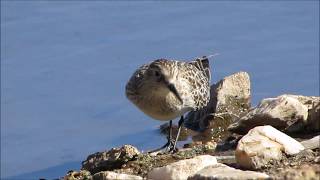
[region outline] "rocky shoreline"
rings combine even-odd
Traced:
[[[135,147],[128,145],[89,155],[86,160],[82,162],[82,167],[80,171],[69,171],[62,179],[68,180],[87,179],[99,179],[103,180],[112,179],[151,179],[155,180],[184,179],[196,180],[201,179],[320,179],[320,97],[284,94],[277,97],[264,99],[255,107],[251,107],[250,78],[247,72],[238,72],[225,78],[211,86],[211,99],[208,106],[201,110],[187,114],[185,127],[182,132],[182,137],[178,140],[184,140],[191,136],[193,141],[187,144],[176,153],[162,153],[154,154],[142,153]],[[166,135],[169,127],[165,124],[160,127],[162,133]]]

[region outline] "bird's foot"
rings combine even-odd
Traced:
[[[161,147],[154,150],[148,151],[149,154],[153,154],[166,153],[174,153],[178,151],[178,149],[174,147],[175,141],[176,140],[168,138],[168,142],[164,145]]]
[[[173,139],[168,139],[169,145],[166,147],[165,152],[168,153],[175,153],[177,150],[177,148],[173,146],[175,146],[175,140]]]

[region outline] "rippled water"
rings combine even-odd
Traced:
[[[42,177],[51,178],[62,176],[70,169],[77,169],[88,154],[127,143],[133,144],[144,150],[156,147],[166,141],[158,133],[157,128],[161,122],[153,121],[138,110],[124,97],[124,87],[126,82],[136,68],[147,61],[162,57],[188,60],[198,56],[206,55],[218,52],[220,55],[211,62],[214,83],[225,76],[238,71],[247,71],[251,75],[253,104],[257,104],[262,98],[275,96],[285,93],[290,93],[319,96],[319,1],[289,1],[274,2],[236,1],[222,2],[132,2],[108,2],[96,1],[92,2],[74,1],[63,2],[35,1],[26,2],[20,1],[1,1],[1,177],[36,178]]]

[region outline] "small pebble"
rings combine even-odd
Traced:
[[[290,163],[290,166],[294,166],[298,165],[298,162],[294,162]]]

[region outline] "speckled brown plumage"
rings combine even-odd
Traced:
[[[137,69],[130,79],[126,86],[126,94],[129,100],[145,113],[154,118],[160,120],[171,120],[182,115],[186,112],[200,109],[206,106],[209,101],[210,95],[210,76],[209,63],[207,58],[203,57],[190,62],[186,62],[173,60],[161,59],[156,60],[144,65]],[[182,103],[175,94],[169,91],[166,85],[173,84],[181,97]]]

